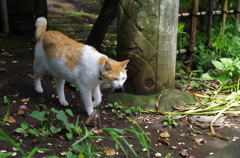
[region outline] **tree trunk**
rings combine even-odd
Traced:
[[[88,37],[88,38],[85,43],[94,47],[99,51],[101,51],[101,45],[103,41],[108,28],[113,19],[116,18],[117,10],[117,8],[118,0],[105,0],[105,1],[102,8],[100,13],[97,19],[94,24],[92,29]]]
[[[153,0],[149,1],[143,0],[119,0],[118,34],[118,58],[122,60],[125,59],[130,59],[130,63],[128,65],[128,77],[126,90],[131,93],[143,95],[155,94],[165,89],[175,89],[175,73],[176,51],[178,19],[179,1],[177,0]]]

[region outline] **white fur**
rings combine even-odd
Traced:
[[[42,93],[43,91],[40,78],[44,75],[44,73],[48,71],[55,77],[57,93],[59,98],[60,104],[64,106],[68,106],[69,105],[65,98],[64,90],[64,86],[65,80],[78,86],[80,91],[81,96],[87,113],[89,115],[93,112],[93,108],[97,105],[101,103],[101,98],[102,98],[100,90],[100,85],[104,81],[97,79],[100,77],[100,73],[104,68],[104,66],[100,67],[98,64],[98,59],[104,55],[100,53],[96,52],[89,46],[85,45],[82,51],[82,55],[79,60],[80,60],[80,64],[72,71],[65,65],[64,60],[64,55],[61,60],[53,59],[49,60],[46,55],[42,47],[42,39],[40,39],[35,48],[34,72],[34,76],[35,88],[37,92]],[[118,87],[123,84],[119,82]],[[94,101],[91,99],[94,98]],[[113,86],[116,87],[118,86]]]

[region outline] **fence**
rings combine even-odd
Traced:
[[[222,0],[221,9],[222,10],[218,10],[214,11],[214,0],[208,0],[208,10],[206,11],[198,11],[199,0],[193,0],[192,5],[192,11],[189,13],[179,13],[179,18],[184,17],[191,17],[191,30],[189,34],[189,45],[187,49],[181,49],[177,50],[177,54],[181,54],[185,53],[190,52],[189,56],[190,62],[192,59],[192,53],[198,49],[196,46],[196,34],[198,18],[200,16],[208,15],[208,21],[206,33],[207,35],[206,47],[211,47],[211,33],[213,22],[213,15],[222,15],[221,19],[222,27],[222,33],[224,34],[225,27],[227,14],[235,14],[236,21],[235,28],[233,33],[236,35],[238,34],[239,17],[240,11],[240,0],[237,0],[235,1],[237,5],[235,10],[228,10],[228,0]],[[189,67],[191,67],[191,61],[189,66],[188,64]]]

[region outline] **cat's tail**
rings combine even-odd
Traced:
[[[47,21],[45,17],[40,17],[36,20],[35,27],[36,25],[36,30],[35,35],[36,39],[39,39],[42,35],[42,34],[46,32],[47,26]]]

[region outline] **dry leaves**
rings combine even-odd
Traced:
[[[23,102],[28,102],[30,99],[30,97],[26,98],[24,98],[20,101]]]
[[[5,51],[5,52],[2,53],[3,56],[12,56],[10,53]]]
[[[159,141],[160,142],[169,146],[170,148],[170,142],[165,138],[160,138]]]
[[[179,154],[184,157],[187,157],[188,156],[188,152],[185,150],[181,150],[183,151],[179,151]]]
[[[160,136],[161,137],[167,138],[171,136],[170,135],[167,131],[165,131],[161,133]]]
[[[116,150],[111,148],[106,148],[108,149],[104,149],[103,151],[107,156],[111,156],[116,155]]]
[[[26,105],[21,105],[18,109],[18,113],[17,111],[18,115],[23,115],[24,113],[24,111],[30,111],[27,107]]]
[[[16,123],[16,120],[11,116],[7,117],[6,117],[5,121],[9,123]]]

